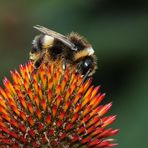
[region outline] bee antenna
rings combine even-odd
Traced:
[[[89,69],[87,72],[83,77],[83,78],[82,82],[86,82],[84,81],[89,77],[90,71]]]

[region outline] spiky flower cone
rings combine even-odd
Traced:
[[[92,147],[101,148],[112,147],[116,145],[113,141],[113,139],[107,138],[117,133],[119,129],[111,129],[113,128],[105,129],[108,125],[115,121],[116,116],[111,116],[103,117],[104,114],[108,112],[112,105],[112,103],[104,105],[99,105],[105,95],[99,92],[99,87],[91,86],[91,78],[83,82],[83,76],[76,74],[76,70],[73,68],[68,68],[64,71],[61,65],[58,66],[53,64],[46,66],[43,63],[36,73],[31,73],[34,69],[31,62],[20,66],[20,73],[16,71],[11,72],[13,83],[12,83],[6,78],[3,79],[4,88],[0,88],[0,148],[7,147],[19,148],[23,147],[25,148],[36,147],[63,148]]]

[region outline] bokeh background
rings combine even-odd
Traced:
[[[20,0],[0,0],[0,81],[5,76],[10,77],[9,71],[12,69],[17,69],[20,64],[25,62],[28,58],[28,53],[30,49],[32,40],[38,32],[31,27],[34,25],[39,24],[48,27],[61,33],[66,34],[72,31],[76,31],[85,36],[92,44],[96,52],[98,59],[98,70],[94,77],[94,85],[102,84],[102,91],[107,93],[104,103],[113,101],[113,107],[109,114],[118,114],[118,119],[112,126],[121,129],[119,134],[115,137],[119,144],[118,148],[142,148],[147,147],[148,125],[148,1],[140,0],[76,0],[72,1],[68,0]]]

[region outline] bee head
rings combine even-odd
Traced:
[[[88,76],[90,76],[94,73],[96,69],[95,56],[88,56],[86,57],[82,58],[84,59],[79,59],[80,61],[78,65],[78,69],[80,72],[80,73],[84,74],[82,75],[88,74]]]
[[[77,50],[74,55],[74,59],[75,63],[78,63],[78,71],[80,71],[80,73],[84,75],[87,74],[89,75],[87,76],[91,76],[95,71],[96,67],[96,58],[94,54],[94,51],[91,45],[84,37],[79,35],[79,34],[72,32],[68,37],[71,42],[76,46]]]

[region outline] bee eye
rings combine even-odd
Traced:
[[[93,63],[92,59],[85,59],[80,65],[81,72],[82,74],[86,74],[87,72],[93,68]]]

